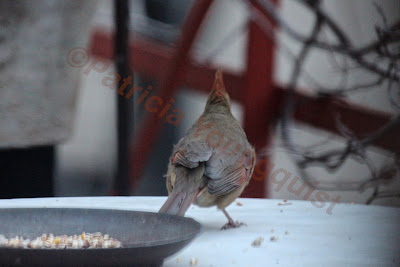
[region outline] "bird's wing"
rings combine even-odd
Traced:
[[[227,194],[249,181],[255,164],[255,154],[254,149],[248,146],[237,154],[233,155],[222,149],[217,149],[213,148],[205,141],[197,139],[189,141],[185,138],[182,138],[175,147],[173,155],[171,158],[171,163],[175,165],[180,165],[192,169],[197,167],[200,162],[206,162],[205,175],[210,179],[208,183],[208,191],[209,193],[217,196]]]
[[[200,162],[205,162],[209,160],[212,155],[212,148],[204,141],[198,140],[186,141],[186,139],[181,139],[176,146],[173,154],[171,159],[171,163],[176,165],[180,165],[189,168],[194,168],[198,166]]]
[[[227,194],[231,192],[249,181],[254,168],[255,162],[255,153],[253,148],[245,150],[236,157],[230,157],[227,155],[222,153],[216,154],[218,153],[213,154],[213,155],[207,163],[206,168],[205,174],[210,178],[208,185],[208,191],[210,194],[218,196]]]

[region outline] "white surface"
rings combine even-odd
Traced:
[[[247,223],[247,227],[223,231],[219,228],[227,222],[222,213],[214,208],[207,208],[191,207],[186,215],[202,223],[203,232],[187,247],[166,261],[164,266],[190,266],[190,259],[195,258],[199,260],[197,266],[309,266],[400,266],[399,246],[400,242],[400,210],[396,208],[345,204],[339,204],[333,210],[332,215],[328,215],[324,209],[315,208],[310,202],[300,201],[288,201],[289,205],[280,206],[281,200],[253,199],[238,199],[244,206],[239,206],[235,203],[229,207],[228,211],[234,219]],[[166,197],[93,197],[91,198],[50,198],[7,200],[0,200],[0,208],[21,207],[65,207],[110,208],[157,212]],[[259,237],[263,237],[264,241],[260,247],[252,247],[251,243]],[[278,238],[274,243],[269,239],[273,236]]]

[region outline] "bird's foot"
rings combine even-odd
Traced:
[[[226,223],[222,228],[221,226],[221,230],[225,230],[229,229],[238,228],[242,226],[247,226],[247,224],[245,223],[240,222],[236,221],[237,222],[230,222]]]

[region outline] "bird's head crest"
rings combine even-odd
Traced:
[[[223,79],[222,69],[218,69],[215,75],[215,78],[213,86],[209,96],[208,99],[206,107],[212,105],[217,105],[226,106],[229,110],[231,105],[229,94],[226,91]]]

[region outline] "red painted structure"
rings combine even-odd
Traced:
[[[272,42],[255,23],[250,22],[247,53],[247,71],[241,75],[224,70],[224,82],[231,97],[244,105],[244,129],[250,141],[258,151],[268,146],[270,142],[274,123],[280,116],[284,101],[285,89],[273,83],[272,78],[274,62],[274,46]],[[160,81],[160,97],[165,100],[170,99],[177,89],[182,86],[188,87],[208,93],[212,85],[216,69],[209,66],[196,65],[190,58],[190,49],[211,5],[214,0],[197,0],[191,10],[183,27],[181,36],[176,48],[167,47],[151,41],[139,39],[130,40],[130,66],[133,71],[148,77],[152,77]],[[297,92],[295,97],[297,101],[296,114],[295,118],[299,121],[321,129],[340,134],[334,123],[334,115],[340,114],[342,120],[359,137],[377,130],[381,125],[390,120],[390,114],[367,109],[363,107],[332,98],[318,98]],[[149,157],[162,126],[162,121],[152,114],[148,114],[137,136],[132,151],[135,155],[133,164],[132,177],[133,184],[138,181]],[[108,59],[113,59],[113,39],[110,33],[97,29],[93,34],[90,48],[91,54]],[[375,141],[374,145],[391,151],[400,152],[400,125],[383,137]],[[241,197],[266,197],[266,180],[260,181],[252,180]]]

